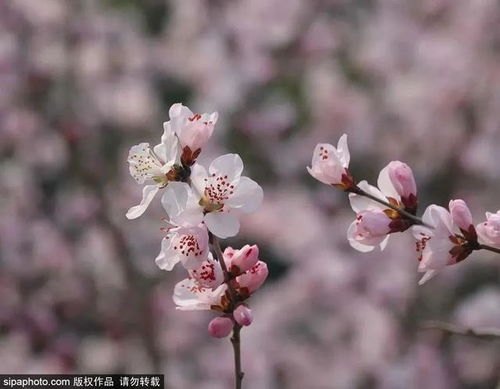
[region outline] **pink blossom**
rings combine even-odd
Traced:
[[[416,208],[417,196],[417,192],[416,183],[411,168],[405,163],[398,161],[391,161],[386,167],[388,176],[395,190],[401,198],[401,200],[405,206],[407,208],[411,209]],[[387,173],[381,173],[382,177]]]
[[[380,245],[381,249],[383,249],[387,243],[389,237],[388,235],[391,230],[390,225],[392,221],[384,212],[383,210],[377,209],[365,210],[358,213],[355,219],[348,229],[347,236],[352,247],[362,252],[368,252],[373,250],[375,246]]]
[[[253,319],[252,311],[246,306],[242,304],[237,307],[233,313],[233,317],[236,322],[240,325],[244,326],[248,326],[252,323]]]
[[[449,208],[453,222],[458,226],[461,230],[468,231],[473,224],[472,216],[470,211],[464,200],[458,199],[456,200],[451,200],[449,203]]]
[[[486,244],[497,247],[500,247],[500,210],[495,213],[486,212],[486,221],[477,225],[476,228],[479,238],[480,242]]]
[[[164,123],[164,127],[166,130],[171,128],[178,138],[182,149],[188,147],[194,153],[203,147],[211,136],[218,118],[218,113],[216,112],[210,114],[206,113],[200,114],[195,114],[188,108],[180,103],[176,103],[171,106],[169,111],[170,121]]]
[[[237,275],[242,273],[250,269],[258,262],[259,252],[259,248],[255,244],[251,246],[247,244],[239,250],[236,250],[230,247],[227,247],[224,252],[224,259],[229,270],[233,275]]]
[[[430,205],[424,212],[422,219],[425,224],[432,227],[420,225],[412,227],[413,236],[417,239],[416,248],[419,255],[419,261],[418,272],[426,272],[419,283],[421,285],[433,277],[437,272],[445,267],[456,263],[466,258],[472,251],[472,247],[469,246],[467,241],[459,234],[459,229],[453,222],[452,216],[445,208],[435,205]]]
[[[226,317],[216,317],[210,321],[208,327],[208,331],[210,335],[216,338],[223,338],[227,336],[231,333],[234,323],[230,318]]]
[[[268,271],[267,264],[262,261],[257,261],[259,262],[246,272],[236,278],[236,280],[240,288],[246,288],[250,294],[257,290],[265,281],[268,275]]]
[[[312,160],[311,167],[307,167],[308,173],[321,182],[330,185],[340,186],[344,189],[352,185],[352,179],[348,170],[350,158],[347,142],[347,135],[343,134],[339,140],[336,148],[330,144],[323,143],[317,144],[314,150]]]

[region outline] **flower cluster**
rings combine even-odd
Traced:
[[[259,248],[255,245],[246,245],[238,251],[230,247],[221,252],[219,240],[234,236],[239,232],[239,214],[256,211],[263,199],[263,189],[254,181],[242,175],[243,163],[238,154],[226,154],[215,159],[207,169],[198,163],[197,159],[212,134],[218,117],[217,113],[195,114],[181,104],[174,104],[169,111],[170,120],[163,124],[164,131],[160,143],[152,148],[145,142],[130,148],[128,160],[131,175],[139,184],[144,185],[142,201],[127,212],[127,218],[134,219],[143,214],[158,192],[162,192],[161,203],[167,214],[165,234],[161,244],[161,251],[155,261],[160,269],[171,271],[179,261],[189,275],[175,286],[173,298],[179,310],[212,310],[222,314],[209,323],[209,333],[216,337],[228,336],[234,326],[248,326],[252,321],[252,314],[245,302],[264,282],[268,273],[266,264],[259,260]],[[215,257],[210,250],[211,246],[214,250]]]
[[[416,250],[419,263],[417,271],[425,273],[418,284],[423,284],[446,266],[455,264],[465,259],[475,250],[484,249],[500,253],[500,210],[495,214],[486,212],[487,221],[474,226],[471,213],[465,201],[459,199],[450,201],[448,209],[433,204],[427,207],[421,218],[417,217],[418,201],[416,183],[411,168],[405,163],[398,161],[392,161],[380,171],[376,188],[365,181],[356,182],[348,169],[350,157],[345,133],[339,140],[337,148],[329,144],[318,144],[313,152],[312,167],[306,167],[312,176],[323,183],[340,188],[349,194],[350,205],[356,214],[355,219],[348,228],[347,235],[350,245],[361,252],[370,252],[378,245],[382,251],[388,242],[390,234],[404,232],[410,228],[416,243]]]

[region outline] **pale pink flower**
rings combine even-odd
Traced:
[[[421,285],[433,277],[437,272],[445,267],[456,263],[466,258],[473,251],[469,244],[460,234],[459,228],[453,222],[452,216],[445,208],[431,204],[425,211],[422,218],[423,222],[430,227],[420,225],[412,227],[412,231],[414,236],[417,241],[416,246],[420,261],[418,271],[426,273],[418,283]]]
[[[485,244],[500,248],[500,210],[495,213],[486,212],[486,218],[487,220],[481,223],[476,226],[477,233],[479,237],[479,241]]]
[[[250,294],[257,290],[265,281],[268,275],[268,271],[267,264],[262,261],[257,261],[259,262],[246,272],[235,278],[240,288],[246,288]]]
[[[356,218],[348,229],[348,239],[352,247],[363,252],[370,252],[378,245],[382,251],[387,244],[390,233],[405,231],[412,224],[406,220],[396,211],[367,197],[350,192],[349,198],[352,209],[357,213]],[[404,164],[398,161],[392,161],[380,171],[377,182],[378,188],[369,184],[365,181],[361,181],[357,186],[365,192],[396,207],[406,210],[411,213],[416,212],[417,205],[416,190],[411,170]]]
[[[348,169],[350,158],[347,142],[347,135],[345,134],[340,137],[336,148],[330,144],[324,143],[317,144],[314,150],[312,160],[311,167],[307,167],[308,173],[321,182],[330,185],[339,186],[345,189],[351,186],[353,182]]]
[[[251,246],[247,244],[239,250],[236,250],[231,247],[227,247],[224,252],[224,258],[226,265],[228,269],[233,275],[237,275],[242,273],[248,270],[254,266],[258,262],[259,258],[259,248],[255,244]]]
[[[170,129],[177,135],[182,148],[188,147],[194,153],[203,147],[211,136],[218,118],[218,113],[216,112],[210,114],[206,113],[200,114],[195,114],[187,107],[177,102],[170,107],[169,112],[170,121],[164,123],[165,130]]]
[[[204,261],[196,268],[188,271],[191,278],[197,281],[200,286],[210,288],[215,288],[221,284],[224,280],[224,276],[220,265],[218,261],[214,260],[211,253],[209,253],[208,258]]]
[[[213,289],[201,286],[194,278],[188,278],[177,283],[174,289],[173,300],[179,310],[210,310],[223,311],[227,305],[227,299],[225,296],[227,288],[227,284],[223,283],[215,289]]]
[[[417,201],[417,191],[416,184],[412,170],[407,164],[399,161],[392,161],[380,172],[379,179],[387,181],[388,178],[392,186],[406,209],[413,211],[416,211]],[[388,183],[386,183],[382,186],[389,187]]]
[[[243,326],[248,326],[252,323],[253,319],[252,311],[245,305],[241,304],[234,310],[233,315],[234,320],[240,325]]]
[[[128,157],[129,169],[131,175],[139,184],[144,185],[142,199],[139,205],[130,208],[127,212],[126,216],[129,220],[137,218],[143,214],[159,190],[165,187],[169,182],[167,175],[179,160],[178,146],[178,142],[174,133],[166,128],[161,138],[161,143],[151,149],[148,143],[142,143],[131,147]]]
[[[167,190],[161,200],[170,218],[174,214],[176,219],[188,220],[192,223],[196,224],[202,221],[212,233],[220,238],[225,238],[234,236],[238,233],[240,225],[238,218],[239,214],[253,212],[260,206],[263,196],[262,188],[254,181],[247,177],[241,175],[243,168],[243,164],[238,154],[226,154],[216,159],[211,163],[208,173],[205,168],[197,164],[193,166],[191,178],[195,190],[185,183],[170,186],[172,190]]]
[[[210,321],[208,327],[208,331],[210,335],[216,338],[223,338],[229,335],[233,329],[234,323],[229,317],[216,317]]]
[[[384,249],[389,237],[389,233],[391,230],[390,225],[392,221],[381,209],[373,209],[371,210],[364,210],[358,213],[354,222],[350,226],[347,233],[348,239],[351,246],[362,252],[368,252],[373,250],[375,246],[380,245],[380,249]]]
[[[363,252],[367,252],[372,251],[378,245],[382,251],[387,244],[389,237],[389,233],[393,231],[390,227],[391,220],[385,211],[390,208],[366,197],[350,193],[349,198],[351,207],[356,214],[356,218],[348,228],[347,235],[350,245],[357,250]],[[380,199],[388,202],[389,200],[381,190],[369,184],[365,181],[361,181],[357,186],[362,190]]]
[[[455,200],[451,200],[449,203],[449,208],[451,216],[453,221],[460,229],[465,231],[469,231],[470,227],[473,226],[473,222],[471,213],[466,203],[460,199]]]
[[[206,228],[202,223],[198,226],[190,227],[177,227],[169,229],[167,235],[163,239],[161,245],[161,250],[155,261],[160,269],[170,271],[179,261],[187,269],[194,269],[199,268],[206,259],[209,252],[208,239],[208,233]]]

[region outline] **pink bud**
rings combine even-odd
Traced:
[[[398,161],[393,161],[389,163],[388,168],[389,177],[396,191],[402,198],[409,199],[412,195],[416,198],[417,192],[416,183],[411,168],[406,164],[402,162]]]
[[[240,325],[243,326],[248,326],[252,323],[253,319],[253,316],[251,310],[246,306],[242,304],[237,307],[233,313],[234,320]]]
[[[231,272],[236,275],[244,272],[250,269],[258,262],[259,250],[257,245],[253,245],[251,246],[247,244],[239,250],[235,250],[229,251],[226,249],[224,253],[225,260]],[[227,252],[227,258],[225,257]]]
[[[257,261],[259,262],[246,272],[236,278],[237,283],[239,284],[240,288],[247,288],[250,294],[256,290],[263,284],[266,279],[268,275],[268,269],[266,263],[262,261]]]
[[[452,218],[453,222],[461,229],[466,231],[468,231],[473,222],[471,213],[468,207],[464,201],[460,199],[455,200],[451,200],[449,203],[449,208]]]
[[[208,331],[210,335],[216,338],[222,338],[227,336],[231,333],[233,326],[233,322],[230,318],[226,317],[216,317],[210,321],[208,327]]]

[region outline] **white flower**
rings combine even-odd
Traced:
[[[348,169],[350,158],[347,142],[347,135],[343,134],[339,140],[336,148],[330,144],[323,143],[317,144],[314,150],[312,160],[311,167],[307,167],[308,172],[315,178],[321,182],[330,185],[340,186],[345,189],[352,184],[352,179],[347,169]]]
[[[425,273],[419,283],[421,285],[433,277],[437,272],[445,267],[456,263],[466,258],[472,252],[472,248],[467,245],[467,242],[460,234],[459,228],[454,224],[451,214],[445,208],[431,204],[424,212],[422,219],[425,224],[431,226],[432,228],[420,225],[412,227],[412,231],[414,236],[417,241],[416,246],[420,261],[418,270]]]
[[[143,214],[153,199],[157,192],[168,184],[168,174],[179,159],[178,146],[177,138],[173,132],[166,129],[161,138],[161,143],[155,146],[152,151],[148,143],[142,143],[131,147],[128,158],[129,170],[131,175],[139,184],[144,185],[142,199],[139,205],[131,207],[125,216],[129,219],[133,219],[137,218]]]
[[[174,289],[173,300],[179,310],[215,310],[222,311],[227,304],[227,299],[225,296],[227,288],[227,284],[222,284],[215,289],[213,289],[201,286],[195,279],[188,278],[177,283]]]
[[[170,121],[164,123],[165,129],[171,128],[178,138],[182,148],[188,147],[193,153],[202,148],[211,136],[218,118],[218,113],[216,112],[210,114],[206,113],[200,114],[195,114],[187,107],[179,103],[172,105],[169,111]]]
[[[243,164],[238,154],[226,154],[216,159],[211,163],[208,173],[205,168],[197,164],[193,166],[191,178],[195,191],[190,188],[187,184],[169,185],[162,199],[162,203],[170,217],[179,220],[190,220],[194,225],[203,220],[208,229],[215,235],[221,238],[231,237],[238,233],[240,224],[238,218],[239,212],[247,213],[255,211],[261,204],[263,197],[262,188],[254,181],[247,177],[241,176]]]
[[[170,271],[179,261],[187,269],[198,269],[207,258],[209,251],[207,228],[203,225],[191,227],[178,227],[169,229],[166,237],[162,238],[161,251],[155,261],[160,269]]]

